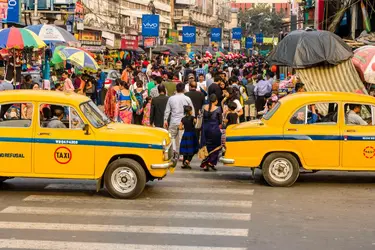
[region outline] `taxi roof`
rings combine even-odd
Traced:
[[[363,94],[344,92],[304,92],[302,93],[298,93],[292,94],[280,99],[281,104],[282,103],[289,102],[302,103],[309,102],[332,101],[356,102],[368,102],[372,103],[375,102],[375,98],[371,96]]]
[[[64,92],[44,90],[12,90],[8,91],[0,91],[0,102],[26,101],[49,102],[53,103],[56,102],[66,103],[78,105],[83,102],[89,101],[90,99],[83,95],[77,94],[73,92]]]

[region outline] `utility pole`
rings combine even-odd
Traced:
[[[38,0],[34,0],[34,14],[32,18],[32,24],[34,25],[38,25],[39,23],[39,19],[40,19],[38,15]]]

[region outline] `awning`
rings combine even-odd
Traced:
[[[335,66],[324,66],[301,69],[297,69],[297,74],[305,85],[307,91],[311,92],[318,91],[322,91],[347,92],[367,94],[366,89],[357,72],[351,60],[351,58]]]

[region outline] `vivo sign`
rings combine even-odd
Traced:
[[[191,44],[196,43],[196,27],[194,26],[184,26],[182,30],[182,41],[183,43],[187,43]]]
[[[145,37],[158,37],[159,35],[159,15],[155,15],[146,14],[142,15],[142,36]]]
[[[241,40],[242,36],[242,29],[240,28],[233,28],[232,31],[232,39],[235,40]]]
[[[222,29],[220,28],[212,28],[211,31],[211,41],[214,42],[220,42],[221,40]]]

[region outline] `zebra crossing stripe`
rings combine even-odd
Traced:
[[[129,244],[107,243],[83,242],[52,241],[25,240],[9,239],[0,239],[0,247],[14,249],[49,250],[52,248],[55,250],[69,250],[73,249],[86,250],[130,250],[128,249],[135,250],[197,250],[195,249],[204,250],[246,250],[246,248],[217,247],[190,246],[166,245],[141,245]]]
[[[153,189],[146,190],[150,192],[170,193],[174,193],[207,194],[222,194],[245,195],[253,195],[254,191],[253,189],[237,188],[210,188],[212,189],[204,188],[197,188],[191,187],[187,188],[183,187],[172,188],[168,187],[156,187]],[[50,184],[45,187],[45,189],[71,190],[95,190],[95,185],[89,184]]]
[[[192,235],[221,236],[227,236],[248,237],[248,229],[219,228],[184,227],[153,226],[124,225],[115,225],[93,224],[80,224],[58,223],[23,222],[0,222],[0,229],[25,230],[42,230],[65,231],[97,232],[106,232],[129,233],[163,234]]]
[[[152,213],[148,210],[134,210],[112,209],[91,209],[85,210],[74,208],[64,208],[60,207],[57,209],[53,207],[23,207],[11,206],[0,211],[1,214],[18,214],[39,215],[84,216],[98,216],[121,217],[153,218],[190,219],[222,220],[227,220],[250,221],[251,217],[250,214],[242,213],[221,213],[198,212],[170,211],[152,211]]]
[[[79,196],[57,195],[31,195],[23,199],[23,201],[30,202],[43,202],[52,203],[56,202],[71,203],[79,203],[83,204],[87,203],[94,204],[108,204],[108,203],[116,205],[116,204],[137,205],[172,205],[191,206],[214,207],[221,207],[244,208],[252,208],[252,201],[240,200],[215,200],[183,199],[148,199],[126,200],[118,200],[111,198],[106,198],[98,196]]]

